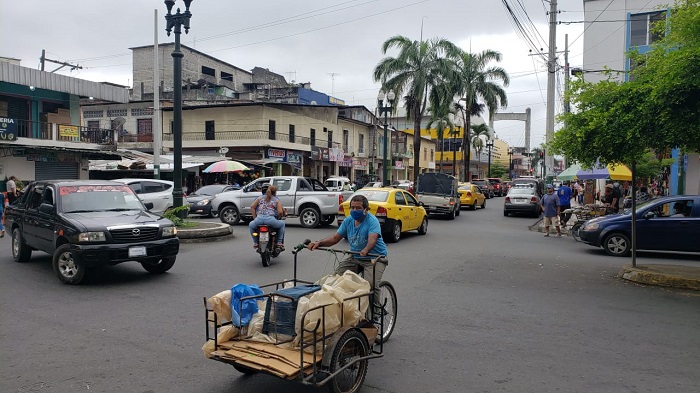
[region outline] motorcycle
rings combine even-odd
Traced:
[[[253,233],[253,236],[257,237],[259,246],[257,250],[261,257],[263,267],[268,267],[270,264],[271,258],[276,258],[284,250],[277,245],[277,230],[268,225],[259,225],[256,232]],[[286,219],[283,216],[281,220]]]

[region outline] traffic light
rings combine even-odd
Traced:
[[[544,152],[540,151],[542,152],[539,152],[539,156],[541,160],[542,159],[544,158]]]
[[[532,175],[533,172],[533,168],[530,168],[529,171]]]

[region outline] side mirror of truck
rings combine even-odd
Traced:
[[[55,211],[55,209],[53,205],[45,203],[43,203],[39,206],[38,211],[44,214],[53,215]]]
[[[144,203],[145,208],[150,211],[154,206],[155,205],[151,202],[146,202],[148,203]]]

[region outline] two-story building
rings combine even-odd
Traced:
[[[92,99],[120,103],[128,103],[129,93],[126,88],[104,83],[98,83],[23,67],[17,59],[0,58],[0,182],[3,189],[6,178],[13,175],[24,181],[54,179],[88,179],[89,159],[118,159],[115,131],[106,124],[99,127],[82,126],[80,106],[80,99]]]

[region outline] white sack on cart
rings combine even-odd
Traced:
[[[338,302],[343,304],[343,325],[348,326],[355,326],[364,317],[368,307],[369,301],[369,297],[365,296],[359,299],[355,299],[344,301],[344,299],[358,295],[366,294],[370,293],[371,286],[369,282],[354,272],[348,270],[342,275],[332,275],[324,277],[318,283],[333,288],[332,294]]]

